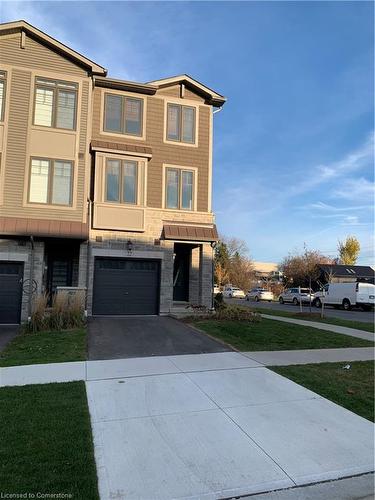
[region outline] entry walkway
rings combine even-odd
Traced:
[[[279,316],[266,314],[261,314],[262,317],[268,319],[305,326],[333,332],[367,340],[374,341],[375,338],[373,333],[362,330],[345,327],[331,324],[297,319],[293,318]]]
[[[348,348],[326,349],[295,350],[275,351],[264,351],[246,352],[242,354],[266,366],[277,366],[303,364],[315,363],[334,362],[359,361],[364,361],[373,360],[375,352],[373,347],[365,347],[363,348]]]

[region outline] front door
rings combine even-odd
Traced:
[[[191,248],[186,245],[175,245],[175,254],[173,276],[173,301],[183,301],[187,302],[189,299],[189,280],[190,260]]]

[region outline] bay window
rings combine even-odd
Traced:
[[[168,103],[167,108],[167,140],[172,141],[188,143],[194,144],[195,142],[196,115],[194,107]]]
[[[143,103],[142,99],[113,94],[105,94],[104,109],[104,131],[118,133],[128,135],[141,136],[143,128]]]
[[[166,201],[165,199],[166,208],[182,210],[194,210],[194,172],[190,170],[167,168],[166,171]]]
[[[35,86],[34,115],[34,125],[71,130],[76,129],[76,119],[77,93],[78,85],[74,83],[63,82],[37,78]]]
[[[34,203],[54,205],[64,205],[69,206],[72,202],[72,191],[73,165],[72,161],[32,158],[31,163],[29,190],[29,194],[28,198],[30,203]]]
[[[107,159],[106,163],[105,178],[106,176],[105,189],[105,201],[110,202],[129,204],[137,204],[137,190],[138,166],[137,161],[113,159]]]

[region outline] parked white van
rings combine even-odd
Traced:
[[[344,310],[349,310],[354,306],[358,306],[365,310],[371,310],[375,303],[375,285],[373,284],[356,282],[358,283],[336,283],[326,284],[323,289],[324,290],[315,293],[313,303],[316,307],[321,308],[323,299],[325,305],[342,306]]]

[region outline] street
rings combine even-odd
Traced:
[[[340,310],[326,305],[324,313],[326,317],[332,317],[349,320],[366,322],[370,323],[374,321],[374,312],[372,311],[366,312],[359,309],[353,309],[349,311]],[[292,304],[280,304],[277,302],[262,302],[248,301],[245,299],[225,299],[227,303],[247,306],[261,308],[266,310],[269,309],[292,312],[297,314],[300,310],[299,306],[295,306]],[[309,312],[309,304],[303,306],[303,312]],[[312,307],[312,312],[321,312],[321,310],[314,307]]]

